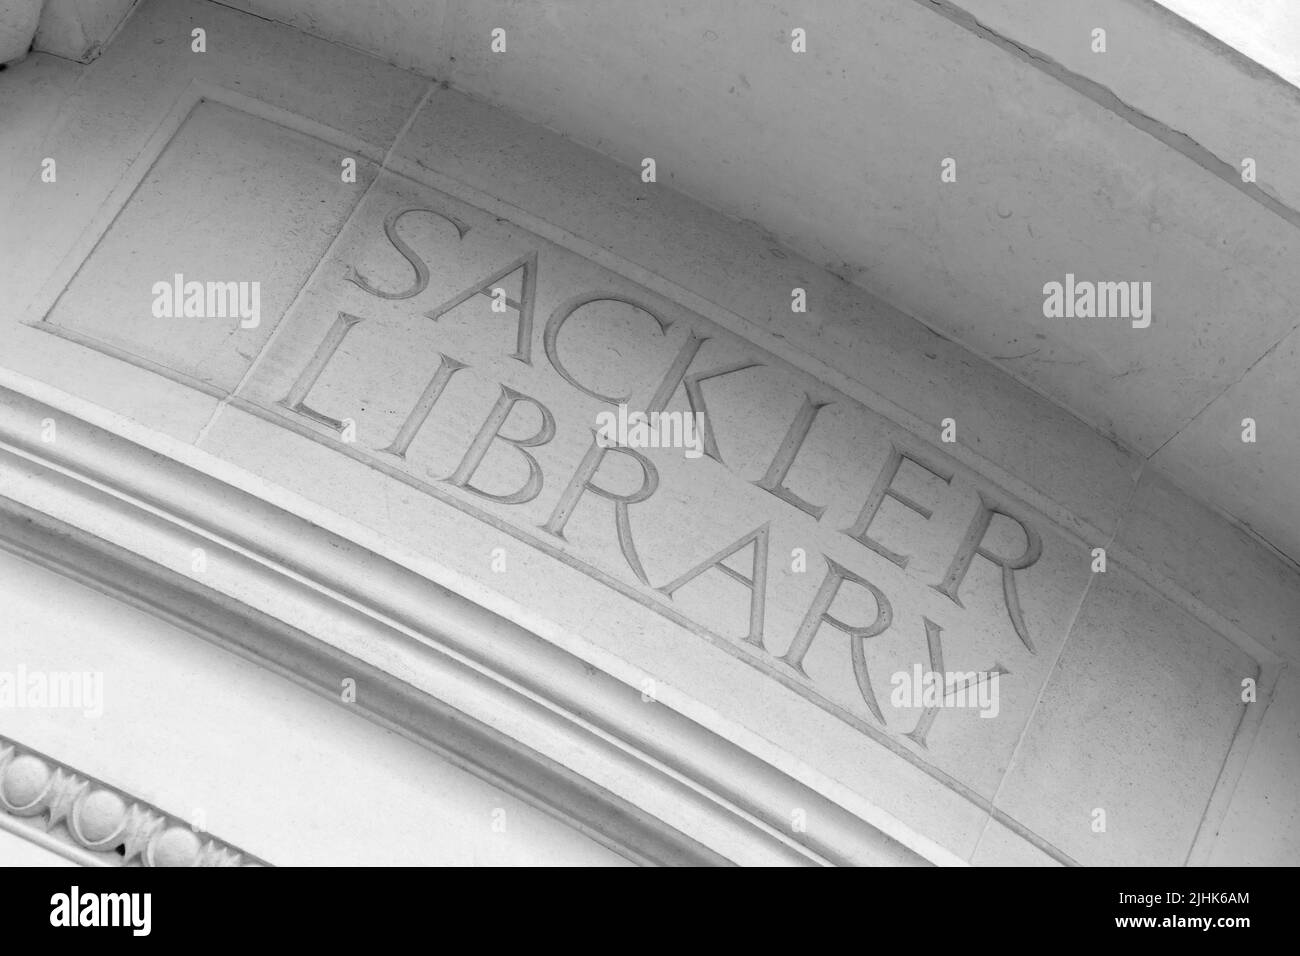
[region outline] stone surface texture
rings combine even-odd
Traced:
[[[0,65],[24,58],[30,49],[39,21],[44,0],[5,0],[0,5]]]
[[[1300,520],[1293,510],[1250,506],[1291,492],[1284,474],[1243,455],[1200,463],[1239,429],[1218,427],[1238,405],[1235,383],[1249,373],[1252,405],[1276,454],[1300,460],[1300,440],[1287,425],[1288,383],[1259,362],[1297,329],[1296,242],[1300,226],[1299,93],[1292,70],[1254,62],[1174,13],[1217,0],[1094,0],[913,0],[790,7],[775,0],[722,0],[689,8],[624,0],[595,4],[460,0],[416,6],[291,0],[229,0],[232,4],[417,70],[635,168],[646,155],[658,160],[662,182],[756,228],[836,276],[870,291],[1082,418],[1099,432],[1144,458],[1177,441],[1185,454],[1155,459],[1155,466],[1292,558],[1300,561]],[[1151,281],[1152,326],[1136,331],[1121,319],[1068,320],[1044,317],[1042,287],[1069,274],[1091,281]],[[1286,1],[1231,6],[1234,31],[1284,47],[1298,16]],[[828,347],[864,337],[862,325],[836,308],[819,331]],[[1004,416],[979,428],[982,442],[1024,433]],[[792,54],[789,35],[796,26],[807,31],[808,53]],[[492,51],[492,30],[506,30],[508,52]],[[956,162],[956,182],[939,182],[944,160]],[[1106,50],[1094,51],[1092,32],[1105,29]]]
[[[1216,340],[1226,359],[1208,378],[1190,374],[1193,340],[1163,325],[1139,343],[1117,328],[1103,364],[1051,382],[1015,366],[1018,379],[906,314],[968,315],[961,337],[994,356],[1034,336],[971,259],[938,276],[949,243],[983,242],[1021,285],[1094,253],[1116,268],[1147,250],[1148,227],[1093,209],[1119,238],[1105,246],[1075,227],[950,209],[969,228],[936,239],[935,258],[902,266],[889,221],[875,218],[865,258],[894,263],[881,287],[905,312],[828,271],[811,219],[843,238],[864,220],[859,207],[818,218],[777,190],[770,199],[789,226],[775,236],[688,199],[677,186],[739,211],[727,164],[775,164],[745,174],[773,180],[792,140],[755,159],[712,152],[698,173],[643,183],[622,130],[603,156],[553,131],[519,87],[519,73],[566,56],[562,5],[513,10],[520,36],[546,36],[551,50],[492,71],[484,54],[455,68],[462,92],[401,67],[431,67],[392,18],[354,35],[343,4],[323,4],[315,21],[278,24],[202,0],[145,0],[98,59],[82,68],[40,54],[0,78],[0,106],[19,117],[0,157],[23,185],[0,185],[1,367],[142,441],[236,472],[308,519],[468,597],[695,722],[863,819],[887,815],[938,861],[985,865],[1295,863],[1300,571],[1143,460],[1190,416],[1237,381],[1189,431],[1238,415],[1237,393],[1273,425],[1288,413],[1240,374],[1295,324],[1273,307],[1290,294],[1271,263],[1296,242],[1291,227],[1207,174],[1195,208],[1179,209],[1160,249],[1172,261],[1198,249],[1234,275],[1232,290],[1189,283],[1160,306]],[[533,861],[612,862],[607,850],[398,738],[135,611],[102,609],[87,595],[58,630],[33,605],[0,634],[0,662],[85,658],[119,682],[122,708],[96,729],[20,716],[14,737],[178,814],[210,806],[212,830],[270,862],[429,862]],[[705,414],[699,457],[677,448],[601,449],[592,431],[623,400],[634,409]],[[229,315],[159,316],[153,286],[178,274],[202,282],[259,282],[261,311],[255,327]],[[945,671],[998,676],[997,714],[893,700],[897,678],[941,661]],[[1167,149],[1104,112],[1077,119],[1114,146],[1122,206],[1140,206]],[[865,128],[850,124],[819,154],[829,198],[848,169],[841,151],[891,167],[905,160],[854,147]],[[1210,432],[1202,443],[1176,437],[1157,457],[1229,486]],[[443,44],[488,27],[507,6],[426,10]],[[1000,81],[1043,98],[1050,115],[1081,109],[1025,70]],[[894,15],[935,43],[951,25],[903,1]],[[1029,163],[1045,133],[1029,127],[994,139]],[[1237,293],[1251,297],[1258,324],[1210,323]],[[400,67],[296,30],[333,33],[359,49],[398,45]],[[1059,362],[1093,345],[1065,333],[1038,348]],[[590,115],[619,116],[611,84],[591,83]],[[661,140],[662,170],[692,166],[688,143]],[[1031,122],[988,90],[994,128]],[[1082,194],[1048,202],[1048,182],[1024,206],[1085,208]],[[1253,237],[1222,249],[1213,239],[1229,220]],[[1258,469],[1286,473],[1286,451],[1261,452]],[[490,807],[508,806],[508,838],[492,836]],[[985,202],[1024,173],[989,173]],[[481,102],[497,85],[522,118]],[[760,26],[743,26],[742,46],[769,43]],[[1099,432],[1042,396],[1039,388],[1085,414]],[[808,291],[808,313],[791,313],[791,288]],[[877,72],[904,55],[875,45]],[[36,591],[60,585],[18,564]],[[190,51],[191,29],[207,30],[207,53]],[[962,32],[958,59],[986,55]],[[58,160],[57,182],[41,181],[43,158]],[[694,37],[709,27],[688,14],[679,28]],[[249,766],[237,787],[222,767]]]

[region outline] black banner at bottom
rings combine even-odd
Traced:
[[[576,868],[542,874],[536,870],[290,869],[202,870],[31,868],[0,870],[6,944],[42,936],[44,942],[75,935],[81,940],[268,943],[415,942],[413,935],[433,946],[499,945],[515,934],[531,943],[574,944],[602,948],[633,942],[697,948],[703,935],[732,947],[758,932],[771,945],[771,931],[811,931],[819,925],[865,944],[890,927],[934,946],[990,943],[1010,937],[1050,940],[1129,939],[1137,944],[1206,942],[1227,947],[1284,931],[1281,883],[1290,874],[1266,869],[1076,869],[1045,871],[1018,869],[936,869],[844,874],[816,883],[773,884],[773,876],[680,874],[664,883],[618,884],[610,876]]]

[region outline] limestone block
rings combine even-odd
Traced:
[[[1212,39],[1179,14],[1202,4],[1179,7],[1179,3],[1132,4],[1121,0],[1097,0],[1084,6],[1069,0],[965,0],[961,7],[987,26],[1110,90],[1125,103],[1189,137],[1224,160],[1226,166],[1239,171],[1243,143],[1250,143],[1249,154],[1267,174],[1259,179],[1283,202],[1294,208],[1300,200],[1300,177],[1292,157],[1295,147],[1295,81],[1274,63],[1247,64],[1246,48]],[[1255,32],[1269,35],[1283,53],[1295,27],[1288,28],[1288,5],[1279,5],[1270,17],[1234,17],[1234,28],[1250,40]],[[1103,24],[1112,43],[1117,37],[1124,46],[1140,36],[1143,56],[1097,56],[1088,44],[1073,42]],[[1177,77],[1168,69],[1174,62],[1181,65]]]
[[[1296,464],[1300,455],[1291,440],[1300,404],[1300,331],[1291,331],[1153,457],[1153,464],[1184,477],[1184,485],[1206,499],[1219,501],[1235,518],[1254,529],[1267,529],[1275,548],[1289,555],[1300,554],[1300,520],[1296,520],[1293,504],[1300,487]],[[1254,441],[1243,441],[1244,422],[1253,421]]]
[[[1237,628],[1267,651],[1292,662],[1300,662],[1300,571],[1291,563],[1261,546],[1259,542],[1201,503],[1195,501],[1154,470],[1146,470],[1120,525],[1114,545],[1129,552],[1144,568],[1166,580]]]
[[[201,102],[183,124],[43,321],[48,325],[123,351],[134,357],[181,374],[224,393],[237,384],[373,176],[373,167],[361,159],[355,183],[343,182],[338,148],[213,102]]]
[[[1242,680],[1259,676],[1255,661],[1122,569],[1114,565],[1094,581],[999,796],[999,807],[1052,841],[1079,863],[1094,865],[1184,865],[1226,756],[1245,711]]]
[[[1289,667],[1277,684],[1262,723],[1257,732],[1243,773],[1237,783],[1225,818],[1222,822],[1207,862],[1215,866],[1294,866],[1300,857],[1300,799],[1297,794],[1296,780],[1300,777],[1300,675]]]

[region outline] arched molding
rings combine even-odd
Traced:
[[[40,400],[0,383],[0,547],[151,613],[337,701],[343,678],[356,680],[359,711],[565,822],[635,862],[650,865],[919,865],[956,859],[882,812],[872,822],[669,707],[643,700],[641,691],[477,603],[276,504],[270,488],[262,496],[123,436],[67,410],[75,401]],[[205,552],[204,574],[189,571],[196,548]],[[792,827],[793,817],[813,822],[805,828]],[[43,441],[52,420],[56,439]]]

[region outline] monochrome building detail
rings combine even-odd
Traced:
[[[155,808],[135,802],[41,756],[21,751],[0,739],[0,809],[10,820],[33,827],[38,838],[53,837],[91,854],[116,855],[123,863],[162,867],[178,866],[223,867],[261,865],[240,853],[197,833],[186,823],[167,816]]]
[[[1299,379],[1300,181],[1293,161],[1300,92],[1151,0],[1108,0],[1053,18],[1029,0],[892,1],[862,9],[711,1],[665,18],[658,4],[365,3],[0,1],[0,598],[0,865],[261,867],[299,865],[1293,865],[1300,861],[1300,656]],[[1177,95],[1133,58],[1104,57],[1139,44],[1164,64],[1192,58],[1192,88]],[[1225,120],[1188,103],[1223,101]]]

